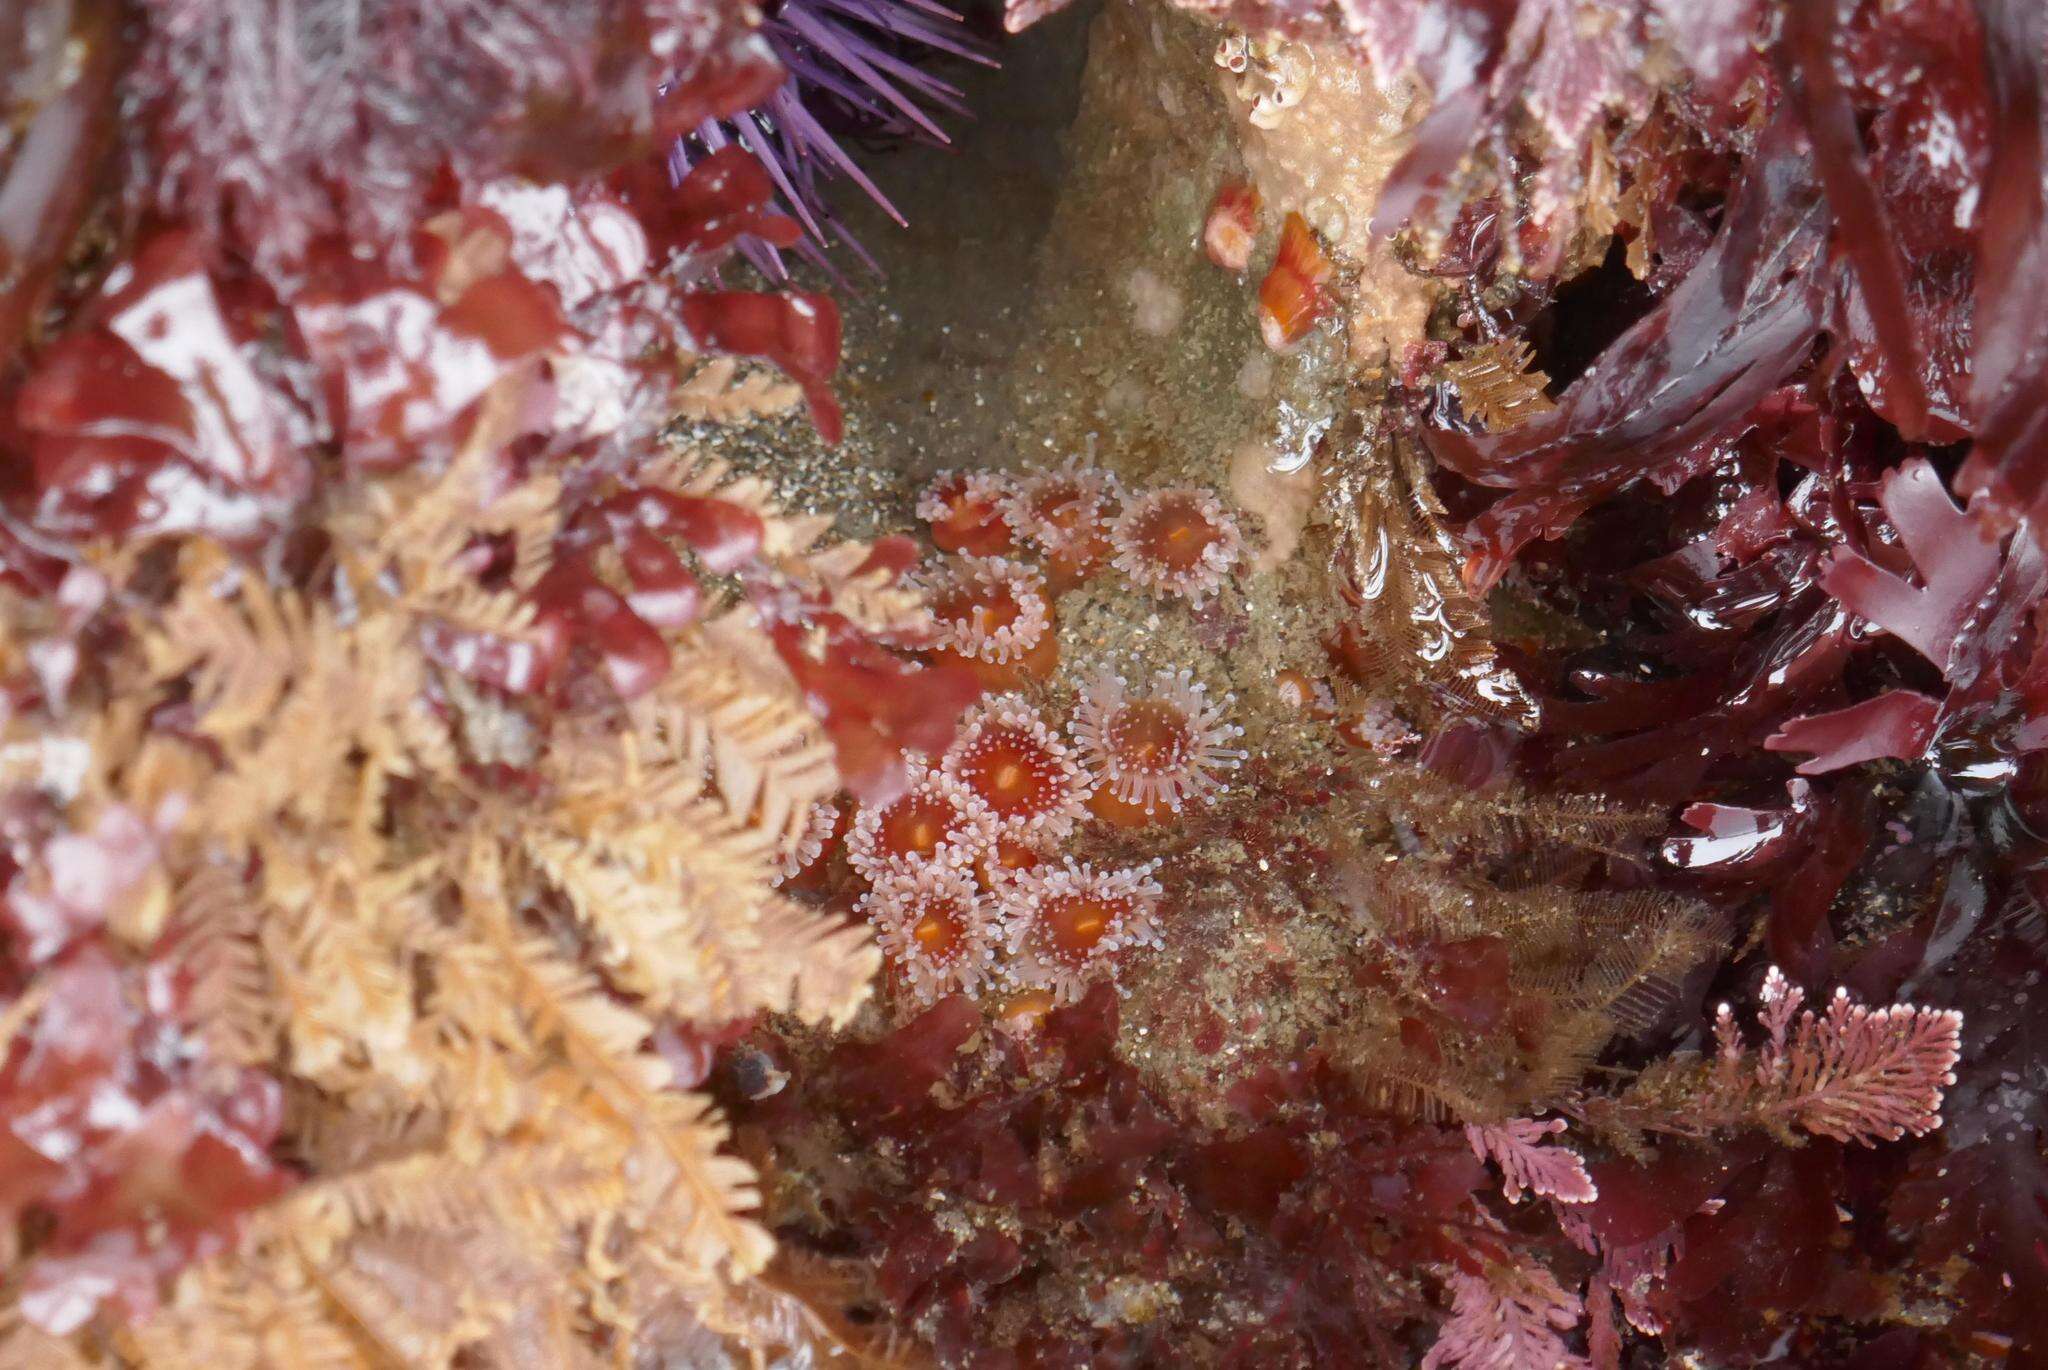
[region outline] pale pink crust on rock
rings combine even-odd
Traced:
[[[1000,514],[1014,491],[1014,483],[1006,476],[996,472],[946,470],[938,473],[920,492],[914,511],[918,518],[929,524],[941,523],[959,516],[964,510],[983,507]]]
[[[1091,790],[1086,776],[1063,741],[1045,723],[1036,709],[1014,694],[987,699],[968,713],[955,740],[943,759],[945,775],[965,786],[993,817],[998,835],[1038,843],[1064,837],[1083,813]]]
[[[1069,726],[1093,783],[1122,802],[1152,813],[1162,806],[1177,813],[1189,801],[1210,802],[1223,785],[1216,772],[1237,768],[1248,753],[1227,746],[1244,731],[1225,720],[1224,709],[1235,697],[1211,701],[1204,686],[1185,670],[1156,672],[1146,693],[1136,695],[1120,676],[1105,672],[1097,676],[1080,698]]]
[[[1103,870],[1067,859],[1062,864],[1017,872],[997,890],[1003,943],[1012,955],[1005,972],[1016,986],[1049,989],[1062,1004],[1078,1000],[1090,980],[1114,972],[1119,955],[1131,949],[1162,945],[1156,914],[1163,890],[1150,876],[1159,864],[1156,860],[1136,867]]]
[[[929,865],[914,872],[899,872],[882,876],[855,906],[875,927],[877,942],[902,982],[921,1005],[953,993],[973,994],[993,978],[1002,928],[993,906],[980,894],[971,875],[954,867]]]
[[[1005,516],[1018,536],[1047,556],[1083,562],[1107,545],[1116,505],[1122,498],[1121,486],[1112,472],[1071,460],[1059,468],[1036,475],[1021,482],[1005,503]]]
[[[872,881],[890,874],[915,872],[931,865],[968,868],[994,843],[997,827],[988,809],[965,785],[936,769],[925,767],[913,772],[908,788],[897,798],[881,806],[861,806],[845,838],[848,860],[859,874]]]
[[[1031,567],[1007,558],[962,556],[915,580],[934,616],[937,644],[962,655],[994,664],[1006,664],[1023,658],[1040,644],[1050,627],[1051,611],[1043,577]]]
[[[1219,589],[1243,555],[1243,540],[1235,522],[1212,492],[1195,488],[1177,487],[1152,491],[1129,502],[1112,527],[1113,565],[1135,584],[1156,594],[1184,596],[1198,606]]]

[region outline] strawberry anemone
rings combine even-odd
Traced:
[[[1004,511],[1014,489],[1007,477],[990,472],[942,471],[922,490],[915,507],[916,516],[930,526],[933,543],[945,551],[978,556],[994,556],[1014,549],[1015,536]]]
[[[974,866],[974,873],[985,889],[992,890],[1016,872],[1037,867],[1046,860],[1046,853],[1041,843],[1024,837],[1001,835],[984,850]]]
[[[1297,347],[1328,307],[1326,287],[1335,271],[1315,236],[1299,213],[1290,212],[1285,219],[1275,261],[1258,290],[1258,310],[1262,336],[1271,350],[1285,353]]]
[[[928,1005],[946,994],[975,992],[991,979],[1001,926],[969,875],[950,866],[928,865],[914,871],[901,871],[882,876],[855,906],[874,926],[877,939],[897,979],[917,1002]]]
[[[1203,244],[1205,254],[1213,265],[1232,272],[1243,272],[1249,265],[1257,234],[1257,215],[1261,198],[1257,189],[1243,182],[1228,182],[1219,188],[1204,223]]]
[[[1113,564],[1138,586],[1159,595],[1185,597],[1198,606],[1217,591],[1243,555],[1243,541],[1237,525],[1214,495],[1202,489],[1172,487],[1150,492],[1127,504],[1110,531],[1115,554]]]
[[[985,701],[967,714],[958,737],[943,759],[945,774],[965,787],[996,821],[997,835],[1032,840],[1063,838],[1085,810],[1090,785],[1069,749],[1046,724],[1037,710],[1016,695],[1006,695]]]
[[[962,866],[975,861],[995,838],[994,823],[988,807],[966,786],[952,776],[928,768],[913,774],[906,791],[885,804],[862,807],[851,826],[846,843],[848,861],[859,874],[871,880],[935,865]]]
[[[1057,639],[1052,630],[1052,611],[1044,579],[1030,567],[1003,557],[962,557],[928,578],[925,586],[941,647],[972,665],[1014,669],[983,674],[1002,680],[1014,674],[1043,680],[1057,663]]]
[[[778,858],[777,871],[780,878],[787,880],[795,877],[819,861],[840,826],[842,813],[838,805],[828,801],[818,801],[812,805],[805,816],[803,827],[794,840]]]
[[[1211,701],[1205,687],[1184,670],[1156,672],[1146,693],[1135,693],[1123,677],[1104,671],[1089,685],[1076,708],[1070,727],[1096,791],[1090,805],[1098,817],[1130,827],[1150,820],[1161,808],[1177,813],[1190,801],[1210,802],[1223,785],[1216,773],[1237,768],[1248,753],[1227,745],[1242,734],[1241,728],[1226,721],[1224,710],[1233,696]]]
[[[1055,582],[1075,583],[1105,564],[1113,553],[1109,535],[1114,505],[1121,499],[1121,490],[1112,472],[1072,461],[1065,466],[1023,480],[1004,505],[1008,521],[1021,539],[1044,555]]]
[[[998,891],[1003,939],[1012,956],[1005,970],[1018,988],[1048,990],[1059,1004],[1075,1001],[1090,981],[1108,974],[1113,979],[1117,956],[1128,949],[1161,945],[1157,914],[1162,888],[1151,876],[1159,862],[1106,870],[1076,862],[1069,856],[1059,865],[1020,872]]]

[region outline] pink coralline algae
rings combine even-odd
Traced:
[[[1529,1119],[1512,1119],[1503,1124],[1468,1125],[1465,1130],[1474,1151],[1482,1160],[1492,1160],[1502,1172],[1503,1192],[1510,1202],[1519,1202],[1525,1193],[1566,1203],[1588,1203],[1597,1197],[1597,1189],[1579,1156],[1564,1145],[1544,1146],[1543,1142],[1568,1130],[1563,1118],[1540,1123]]]
[[[1837,989],[1823,1014],[1799,1010],[1805,994],[1772,966],[1759,993],[1758,1023],[1766,1038],[1752,1053],[1744,1042],[1730,1005],[1718,1007],[1714,1027],[1717,1049],[1716,1106],[1741,1109],[1771,1123],[1790,1124],[1819,1136],[1867,1145],[1925,1134],[1940,1126],[1943,1090],[1956,1082],[1954,1069],[1960,1057],[1963,1016],[1955,1010],[1931,1010],[1904,1004],[1874,1010],[1854,1003],[1846,989]]]
[[[1590,1361],[1572,1351],[1564,1337],[1577,1327],[1584,1313],[1580,1299],[1560,1288],[1548,1273],[1537,1269],[1513,1268],[1492,1270],[1483,1276],[1459,1272],[1450,1276],[1451,1310],[1438,1338],[1420,1363],[1425,1370],[1590,1370]]]

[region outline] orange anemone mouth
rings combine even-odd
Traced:
[[[1097,898],[1082,896],[1051,900],[1041,909],[1040,916],[1044,944],[1048,951],[1083,959],[1093,952],[1110,930],[1128,910],[1128,902],[1113,903]]]
[[[1185,712],[1161,700],[1140,700],[1126,704],[1111,715],[1103,728],[1107,744],[1123,767],[1135,772],[1157,775],[1186,767],[1195,742]]]

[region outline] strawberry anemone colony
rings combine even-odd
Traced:
[[[1095,827],[1139,827],[1211,798],[1246,754],[1225,745],[1242,731],[1226,720],[1231,696],[1213,700],[1185,668],[1134,686],[1105,672],[1083,697],[1063,707],[1047,686],[1059,661],[1055,582],[1071,589],[1099,573],[1118,573],[1152,591],[1188,599],[1215,591],[1242,548],[1236,522],[1210,491],[1168,489],[1128,498],[1111,473],[1071,461],[1053,472],[1020,480],[994,472],[940,474],[921,493],[916,507],[937,546],[983,550],[938,557],[911,582],[922,588],[933,619],[931,659],[972,672],[990,693],[968,711],[944,755],[930,759],[900,796],[856,807],[840,854],[827,843],[805,874],[814,889],[861,887],[855,906],[873,925],[903,1006],[926,1006],[949,994],[986,998],[1009,1026],[1033,1024],[1051,1007],[1076,1001],[1093,984],[1115,985],[1119,963],[1160,945],[1163,888],[1156,858],[1111,865],[1080,860],[1067,849]],[[1169,512],[1145,515],[1146,537],[1129,534],[1129,510]]]
[[[1344,376],[1350,410],[1317,438],[1336,550],[1324,656],[1279,667],[1256,700],[1222,687],[1263,529],[1199,481],[1140,485],[1089,462],[942,474],[915,502],[926,537],[839,542],[667,428],[759,421],[798,403],[836,441],[839,313],[826,293],[736,288],[719,271],[829,237],[817,157],[866,186],[825,121],[933,133],[924,104],[953,96],[909,57],[962,43],[936,6],[793,0],[769,16],[706,0],[24,1],[0,23],[0,1174],[6,1271],[0,1364],[227,1367],[799,1363],[1555,1367],[2048,1365],[2048,1043],[2037,998],[2048,962],[2048,446],[2048,16],[2021,0],[1188,2],[1232,77],[1268,82],[1255,118],[1278,128],[1312,74],[1430,94],[1376,202],[1373,245],[1436,292],[1424,335]],[[1239,290],[1245,335],[1279,359],[1330,355],[1363,266],[1323,214],[1234,174],[1200,189],[1184,252]],[[1226,1089],[1169,1089],[1151,1024],[1221,1061],[1265,1033]],[[1390,685],[1388,648],[1424,622],[1446,630]],[[1096,660],[1110,609],[1134,660]],[[1016,0],[1013,31],[1060,6]]]

